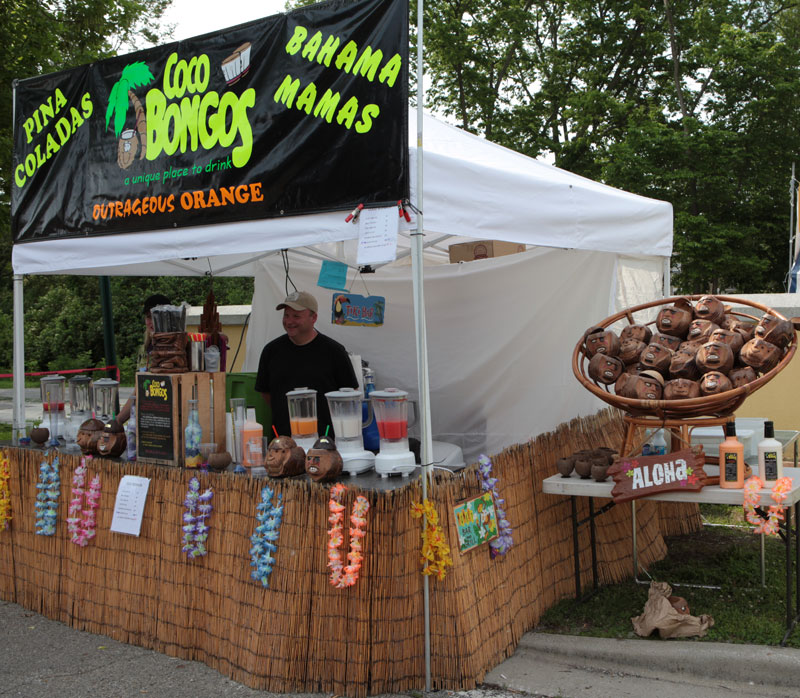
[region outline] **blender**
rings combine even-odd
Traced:
[[[91,377],[84,375],[76,375],[69,379],[70,425],[70,431],[73,441],[82,423],[91,417]]]
[[[113,379],[107,378],[102,378],[94,382],[93,386],[94,406],[94,417],[106,424],[110,422],[115,418],[117,411],[119,382]]]
[[[396,388],[389,388],[381,391],[375,391],[370,395],[380,438],[380,449],[375,459],[375,471],[383,477],[398,473],[405,477],[416,468],[414,453],[409,449],[408,434],[408,393]]]
[[[65,418],[65,377],[60,375],[53,375],[40,378],[40,385],[43,410],[43,419],[42,426],[48,428],[50,435],[49,445],[58,445],[58,438],[64,436]]]
[[[343,460],[343,470],[348,472],[351,476],[369,470],[375,466],[375,455],[364,449],[362,429],[372,421],[370,413],[366,425],[362,421],[362,391],[346,387],[339,390],[325,393],[330,411],[336,446]]]
[[[286,393],[290,422],[291,435],[295,442],[307,453],[314,445],[318,438],[316,390],[305,387],[300,387]]]

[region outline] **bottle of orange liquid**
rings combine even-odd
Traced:
[[[744,446],[736,436],[735,421],[728,421],[725,426],[726,439],[719,444],[719,458],[720,480],[719,484],[721,488],[740,489],[744,488]]]
[[[263,426],[258,422],[251,419],[247,419],[244,424],[242,429],[243,463],[244,467],[258,467],[263,465],[263,454],[262,450],[263,432]]]

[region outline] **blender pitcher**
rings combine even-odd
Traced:
[[[290,422],[291,435],[295,442],[307,452],[312,447],[318,438],[316,390],[303,387],[292,390],[286,393]]]
[[[40,385],[43,409],[43,425],[49,429],[50,435],[50,445],[57,445],[59,437],[64,435],[65,411],[64,407],[65,395],[65,377],[58,375],[52,375],[41,378]]]
[[[364,449],[362,430],[364,426],[362,408],[362,391],[347,387],[339,390],[325,393],[330,411],[336,446],[343,460],[343,470],[352,475],[371,469],[374,465],[374,454]],[[368,410],[366,424],[371,422],[372,412]]]
[[[115,418],[117,411],[119,382],[115,380],[107,378],[103,378],[94,382],[93,386],[95,419],[96,418],[105,424],[110,422]]]
[[[91,417],[91,377],[84,375],[77,375],[69,379],[70,426],[70,430],[73,440],[83,422]]]
[[[370,397],[372,402],[380,438],[380,453],[376,456],[375,471],[384,476],[393,473],[401,473],[404,477],[416,467],[415,458],[409,447],[408,436],[408,393],[395,388],[389,388],[385,390],[373,392]]]

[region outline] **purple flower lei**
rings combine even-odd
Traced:
[[[505,500],[500,497],[497,488],[498,478],[492,477],[492,462],[486,455],[479,456],[478,475],[482,490],[492,492],[498,523],[498,537],[489,542],[490,550],[490,555],[492,559],[500,555],[505,555],[513,544],[512,529],[506,517],[504,508]]]
[[[208,538],[209,527],[206,521],[211,515],[213,508],[211,501],[214,493],[210,487],[201,493],[198,477],[193,477],[190,481],[184,504],[186,510],[183,515],[182,538],[183,545],[182,550],[190,560],[199,557],[207,555],[206,543]]]

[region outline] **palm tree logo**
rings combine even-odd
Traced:
[[[120,168],[127,169],[134,161],[138,152],[140,160],[144,158],[146,149],[146,122],[144,108],[133,90],[139,87],[147,85],[155,79],[148,66],[143,62],[135,62],[124,67],[120,78],[112,87],[106,112],[106,130],[113,114],[115,136],[119,139],[118,144],[117,161]],[[135,126],[131,129],[124,129],[127,118],[129,104],[133,104],[135,115]]]

